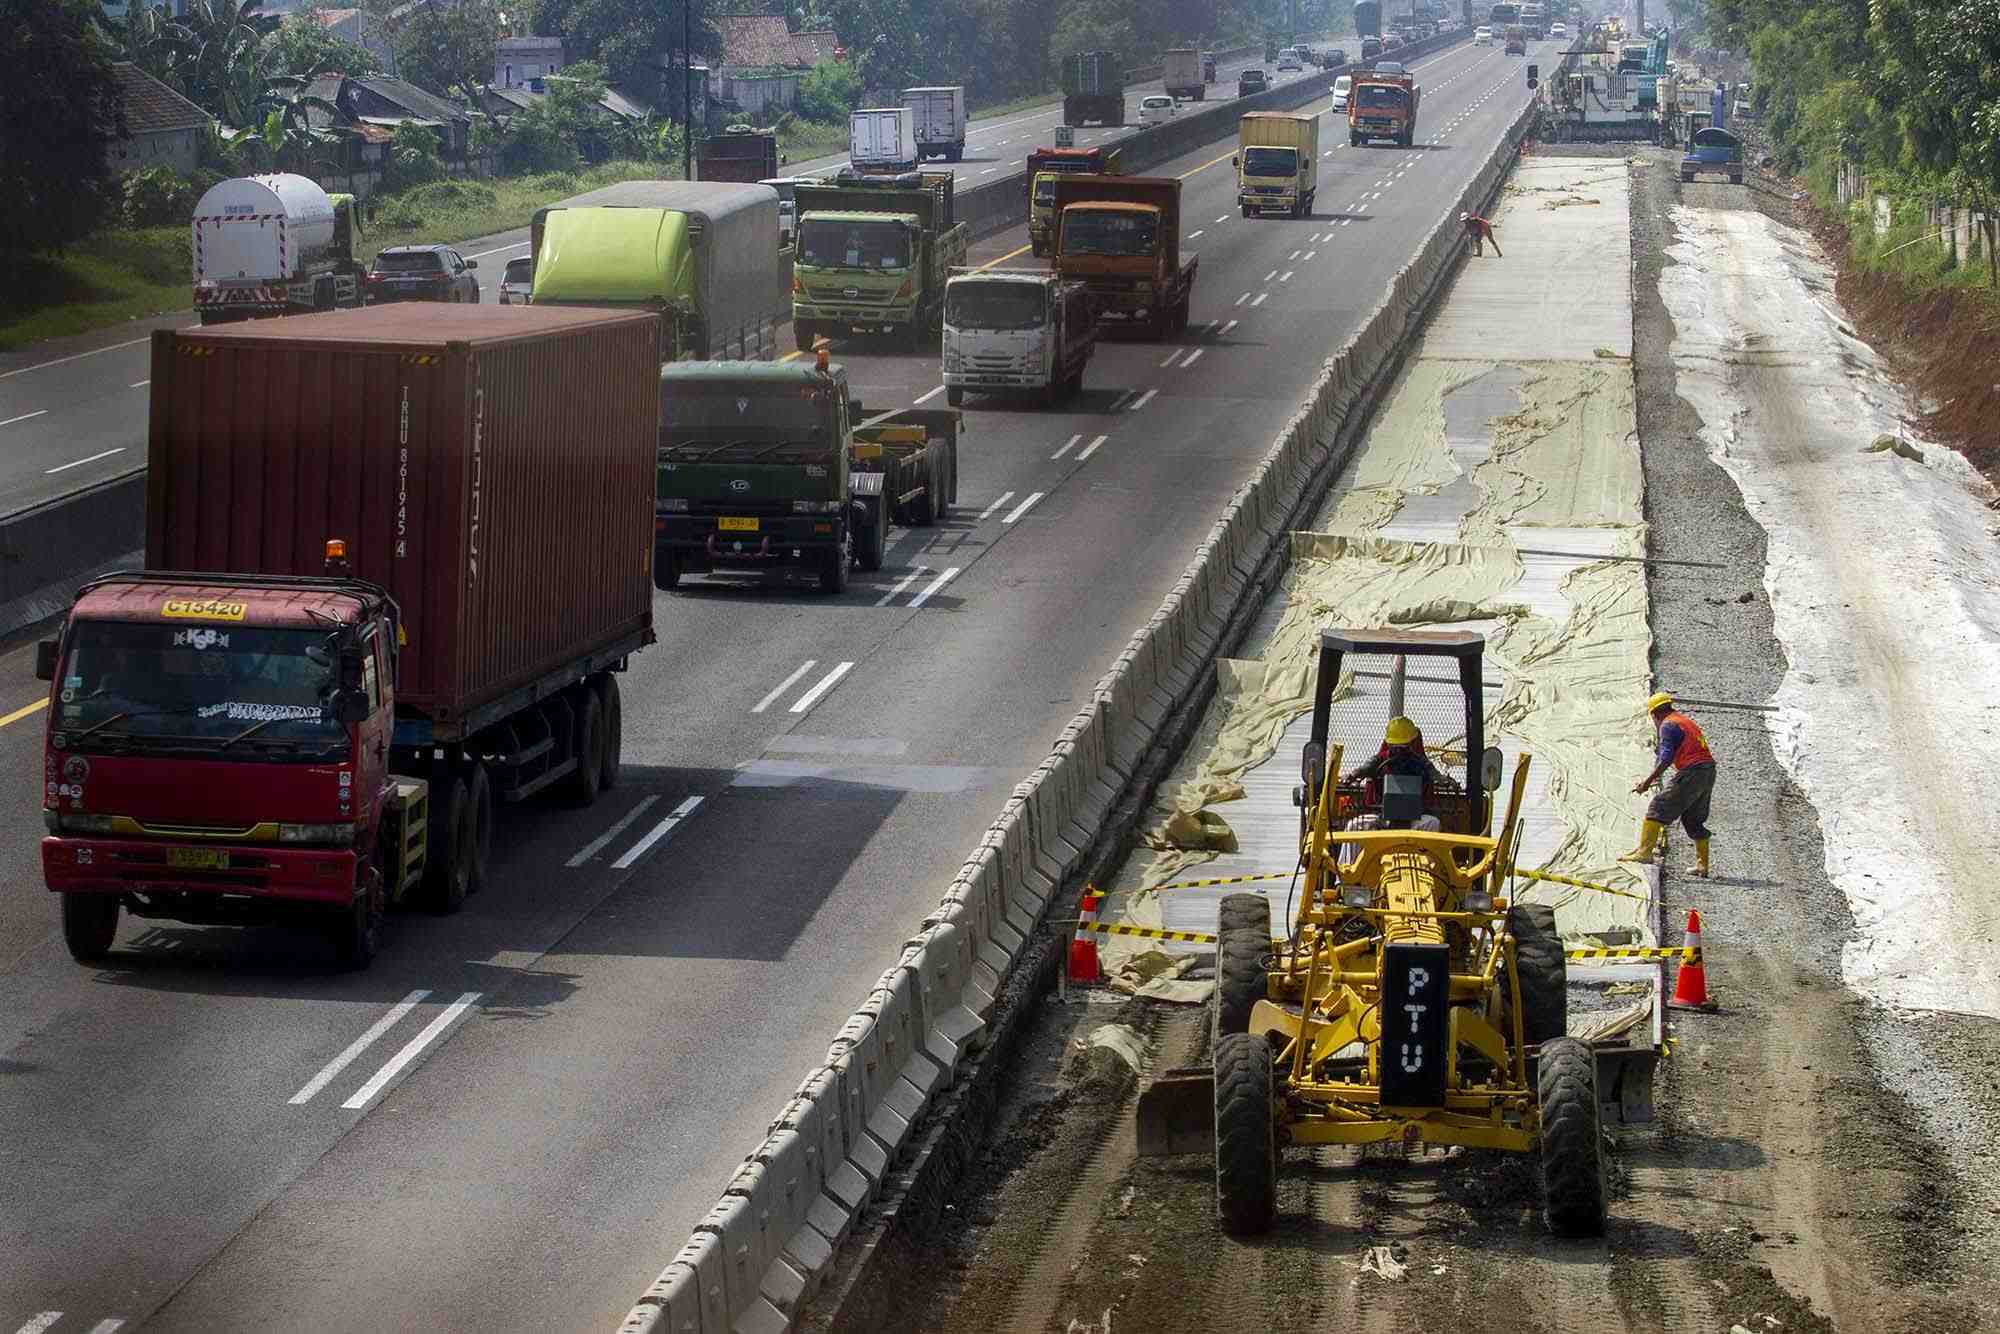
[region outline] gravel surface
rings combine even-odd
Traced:
[[[1713,881],[1685,878],[1686,842],[1673,845],[1663,890],[1671,940],[1690,907],[1701,909],[1714,1013],[1673,1015],[1674,1057],[1661,1065],[1658,1123],[1608,1133],[1611,1225],[1601,1242],[1556,1242],[1541,1229],[1531,1163],[1500,1155],[1288,1151],[1274,1232],[1246,1243],[1223,1237],[1213,1223],[1211,1167],[1205,1158],[1133,1159],[1131,1093],[1078,1046],[1100,1025],[1120,1021],[1146,1039],[1153,1069],[1206,1060],[1202,1012],[1077,997],[1045,1004],[1023,1046],[987,1140],[994,1147],[966,1176],[943,1228],[901,1240],[893,1291],[873,1291],[844,1328],[917,1334],[944,1330],[1121,1331],[1661,1331],[1970,1331],[2000,1328],[1993,1250],[2000,1169],[1986,1134],[2000,1119],[1996,1026],[1959,1018],[1887,1013],[1839,985],[1840,950],[1851,929],[1844,898],[1827,882],[1816,817],[1773,758],[1761,710],[1785,670],[1763,589],[1764,536],[1698,440],[1699,419],[1675,391],[1669,322],[1657,289],[1674,204],[1789,212],[1791,185],[1753,173],[1747,188],[1677,182],[1673,152],[1646,147],[1561,145],[1559,152],[1644,160],[1632,183],[1637,399],[1653,556],[1723,562],[1722,571],[1655,565],[1650,581],[1657,679],[1690,696],[1754,706],[1696,709],[1720,758]]]

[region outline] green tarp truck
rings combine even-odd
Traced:
[[[538,210],[530,223],[534,263],[530,304],[651,308],[661,317],[662,360],[768,360],[775,351],[777,327],[787,316],[788,254],[780,250],[778,194],[768,186],[727,182],[632,181],[587,193]]]
[[[662,368],[653,576],[658,588],[674,589],[685,574],[729,570],[767,573],[779,577],[794,569],[813,573],[826,593],[845,590],[850,568],[880,569],[890,524],[930,526],[942,519],[956,498],[961,417],[955,410],[898,409],[870,419],[850,394],[846,369],[822,358],[815,363],[684,363]]]
[[[793,277],[792,317],[798,349],[810,350],[816,338],[860,330],[887,333],[908,348],[940,335],[944,285],[953,266],[964,263],[969,241],[969,226],[954,221],[954,178],[950,172],[913,172],[895,177],[842,176],[821,185],[798,185],[795,194],[798,228]]]

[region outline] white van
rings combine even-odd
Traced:
[[[1347,112],[1353,81],[1352,76],[1344,74],[1337,77],[1332,88],[1331,111],[1338,113]]]

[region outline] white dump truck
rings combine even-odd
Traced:
[[[193,302],[202,323],[362,305],[362,268],[354,254],[361,227],[352,195],[329,194],[307,177],[284,173],[225,180],[210,188],[199,201],[192,220]]]
[[[1003,395],[1032,395],[1045,405],[1082,393],[1084,373],[1099,337],[1095,303],[1081,282],[1067,282],[1045,271],[995,269],[972,272],[960,269],[947,281],[943,330],[943,377],[950,405],[959,406],[967,392]]]
[[[940,156],[951,162],[962,161],[967,135],[967,116],[964,86],[931,86],[905,89],[902,94],[905,108],[910,112],[916,144],[920,156],[926,158]]]

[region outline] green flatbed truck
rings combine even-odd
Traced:
[[[944,287],[953,265],[963,265],[969,244],[969,226],[954,221],[954,176],[949,172],[911,172],[894,178],[843,176],[821,185],[799,185],[795,193],[798,226],[793,279],[793,325],[798,349],[810,350],[817,339],[857,330],[885,333],[912,350],[927,336],[935,341],[941,334]]]
[[[845,367],[828,363],[823,354],[812,363],[689,362],[663,367],[653,569],[655,586],[670,591],[688,574],[732,571],[815,574],[822,592],[842,593],[853,566],[870,572],[882,567],[890,525],[932,526],[942,519],[956,500],[961,414],[954,410],[898,409],[872,417],[851,396]]]

